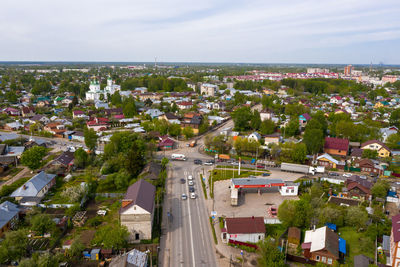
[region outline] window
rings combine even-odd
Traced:
[[[316,257],[316,261],[320,261],[320,256],[318,254]]]
[[[326,261],[326,257],[324,255],[322,258],[322,262],[325,263]]]
[[[328,264],[332,264],[333,263],[332,258],[328,258],[327,262]]]
[[[292,188],[291,193],[294,193],[294,189],[293,190]]]
[[[135,233],[135,240],[139,240],[139,233]]]
[[[261,240],[261,235],[259,235],[258,238],[258,240]]]

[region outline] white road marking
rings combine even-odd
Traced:
[[[188,198],[188,206],[187,204],[188,210],[189,226],[190,231],[191,247],[192,257],[193,265],[191,266],[195,267],[196,265],[194,253],[193,235],[192,225],[191,216],[190,205],[189,201],[192,199]]]

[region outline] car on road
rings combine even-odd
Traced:
[[[353,175],[349,173],[344,173],[343,176],[346,177],[351,177]]]
[[[188,180],[193,180],[193,179],[192,175],[188,175]]]
[[[182,200],[186,200],[187,199],[187,195],[186,194],[182,194],[181,197]]]
[[[193,186],[189,186],[189,192],[192,193],[195,191],[194,187]]]
[[[259,169],[264,169],[265,167],[266,166],[260,165],[255,166]]]
[[[365,175],[361,175],[359,176],[361,179],[365,179],[363,180],[367,179],[367,176]]]
[[[190,196],[191,199],[195,199],[196,198],[196,194],[195,193],[191,193]]]
[[[334,172],[329,172],[328,175],[331,176],[339,176],[339,174]]]
[[[202,160],[196,159],[194,160],[194,164],[198,165],[202,165]]]
[[[203,164],[208,166],[213,165],[213,162],[209,160],[210,161],[207,161]]]
[[[272,216],[277,216],[277,207],[275,206],[271,206],[269,209],[268,213]]]
[[[266,176],[270,176],[272,174],[268,173],[264,173],[261,175],[265,177]]]
[[[194,184],[195,183],[191,180],[189,180],[188,184],[189,186],[193,186]]]
[[[183,184],[187,181],[185,179],[181,178],[180,180],[181,184]]]

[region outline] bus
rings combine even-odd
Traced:
[[[184,161],[186,160],[186,156],[182,154],[172,154],[171,156],[171,160],[179,160]]]

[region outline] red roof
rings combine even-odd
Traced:
[[[345,139],[336,138],[330,137],[325,137],[325,142],[324,149],[335,149],[340,150],[347,151],[349,146],[349,140]]]
[[[392,226],[393,238],[394,242],[399,242],[400,240],[400,214],[399,214],[392,217]]]
[[[172,146],[174,145],[174,141],[173,140],[169,138],[164,138],[166,139],[161,140],[159,144],[158,145],[159,147],[168,146]]]
[[[226,218],[225,220],[227,233],[232,234],[236,234],[257,233],[265,233],[265,229],[264,218],[262,217],[243,217],[241,218]]]
[[[84,112],[80,110],[77,110],[73,111],[73,114],[76,115],[80,115],[84,114]]]

